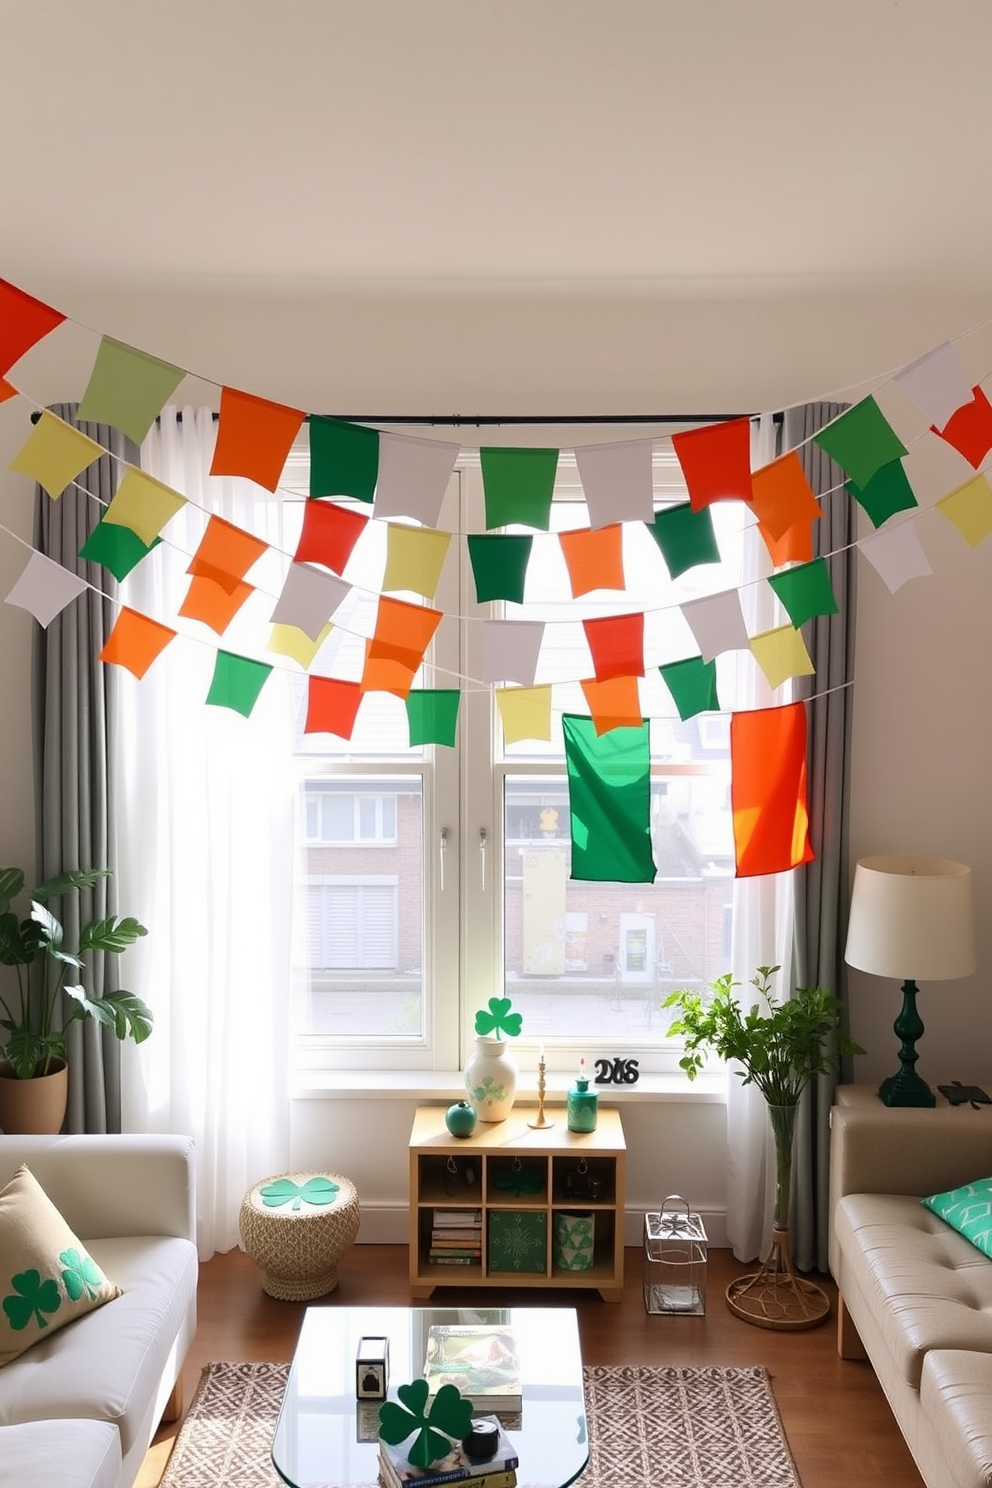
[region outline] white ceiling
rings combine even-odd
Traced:
[[[374,0],[3,0],[0,10],[0,79],[4,148],[0,193],[0,274],[28,286],[48,282],[197,284],[242,278],[275,284],[366,280],[525,283],[655,288],[668,295],[775,292],[783,286],[869,285],[882,279],[936,289],[992,286],[992,7],[987,0]]]

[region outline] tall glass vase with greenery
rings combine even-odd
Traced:
[[[814,1326],[829,1315],[829,1301],[822,1290],[796,1274],[792,1263],[789,1235],[794,1140],[800,1097],[815,1076],[837,1070],[840,1058],[865,1052],[840,1027],[842,1002],[824,988],[797,988],[789,999],[781,1002],[771,994],[771,979],[781,968],[760,965],[750,983],[759,997],[745,1012],[734,990],[738,985],[729,973],[712,982],[709,996],[688,989],[676,990],[662,1004],[679,1012],[668,1032],[684,1039],[684,1054],[679,1063],[692,1081],[711,1051],[736,1066],[743,1084],[755,1084],[767,1104],[775,1149],[775,1186],[771,1249],[758,1271],[732,1281],[726,1292],[729,1307],[739,1316],[762,1327],[799,1329]]]

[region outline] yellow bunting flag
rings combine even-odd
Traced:
[[[274,624],[266,649],[275,654],[284,655],[297,662],[304,671],[308,670],[318,652],[334,628],[329,621],[314,640],[297,626],[285,624]]]
[[[79,420],[108,424],[122,431],[138,445],[142,443],[156,417],[186,374],[182,369],[160,361],[136,349],[105,336],[102,340],[90,378],[78,410]]]
[[[168,520],[186,504],[186,498],[162,483],[132,466],[128,466],[115,494],[108,506],[104,516],[105,521],[127,528],[136,534],[146,546],[150,546]]]
[[[776,688],[792,677],[813,675],[815,669],[800,632],[789,624],[758,635],[750,639],[750,649],[771,687]]]
[[[176,635],[175,631],[127,607],[122,607],[112,630],[98,658],[102,662],[121,665],[133,673],[140,681],[151,664]]]
[[[106,452],[103,448],[71,425],[45,410],[41,414],[29,437],[8,467],[33,478],[56,500],[69,484],[87,467]]]
[[[943,515],[961,534],[971,547],[976,547],[992,530],[992,490],[985,475],[980,474],[938,501],[936,505]]]
[[[387,552],[385,573],[382,584],[383,591],[410,591],[421,595],[427,599],[433,599],[439,582],[441,571],[451,539],[451,533],[390,523],[387,526]]]
[[[509,745],[525,740],[549,741],[551,737],[551,714],[552,690],[550,684],[525,688],[497,688],[495,692],[505,743]]]

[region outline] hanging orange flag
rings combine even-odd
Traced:
[[[305,416],[303,412],[224,386],[221,392],[217,438],[209,475],[244,476],[273,492],[277,489],[287,457]]]
[[[65,320],[65,315],[27,294],[5,280],[0,279],[0,376],[6,373],[28,350]]]
[[[18,395],[18,390],[5,379],[0,376],[0,403],[4,402]]]
[[[404,699],[408,696],[412,688],[417,666],[410,666],[392,657],[382,657],[372,658],[371,653],[372,641],[367,639],[365,647],[365,657],[363,673],[360,684],[361,692],[387,692]]]
[[[360,683],[332,678],[310,677],[308,681],[308,704],[304,733],[327,732],[350,741],[363,693]]]
[[[597,589],[624,590],[625,580],[622,557],[622,524],[615,523],[598,529],[581,529],[559,534],[559,541],[569,574],[572,597],[576,598]]]
[[[294,558],[296,562],[318,563],[341,575],[352,551],[369,519],[364,515],[334,503],[316,499],[307,501],[304,511],[303,527]]]
[[[606,681],[584,680],[580,684],[589,708],[596,734],[600,735],[622,727],[641,727],[643,723],[637,678],[633,676],[619,676]]]
[[[737,878],[787,871],[813,859],[814,855],[809,839],[806,748],[807,726],[803,702],[731,715],[731,797]]]
[[[821,516],[821,508],[805,474],[800,458],[795,450],[791,450],[780,458],[754,472],[752,477],[753,507],[763,528],[776,540],[782,539],[789,529],[801,521],[811,521]]]
[[[734,499],[750,502],[752,498],[752,482],[750,462],[750,421],[746,418],[738,418],[673,435],[672,442],[686,481],[692,509],[697,511],[719,500]]]
[[[780,538],[776,539],[764,525],[759,522],[759,532],[768,551],[773,567],[778,568],[790,562],[803,563],[811,561],[814,556],[812,530],[812,520],[804,519],[789,528]]]
[[[214,514],[209,520],[203,537],[187,569],[189,574],[209,578],[222,587],[233,589],[244,577],[249,568],[267,551],[268,544]]]
[[[644,613],[583,620],[583,626],[592,655],[596,681],[603,682],[615,677],[635,677],[644,675],[643,649],[644,633]]]
[[[98,659],[104,662],[122,665],[140,680],[151,664],[177,634],[174,630],[126,607],[122,607]]]
[[[367,654],[370,661],[385,660],[398,662],[404,667],[416,671],[442,617],[442,613],[426,606],[420,606],[384,596],[380,596],[375,631]]]
[[[254,591],[251,585],[222,573],[211,575],[199,573],[192,578],[185,598],[178,612],[185,617],[201,621],[219,634],[223,634],[239,609]]]

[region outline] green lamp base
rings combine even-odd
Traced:
[[[891,1107],[936,1107],[936,1097],[922,1078],[911,1068],[903,1068],[895,1075],[884,1080],[879,1088],[878,1094],[883,1103]]]
[[[903,1006],[894,1024],[894,1031],[901,1041],[899,1072],[882,1082],[878,1094],[883,1103],[892,1107],[936,1107],[936,1097],[915,1069],[917,1058],[916,1043],[925,1031],[916,1007],[917,986],[914,980],[906,979],[902,986]]]

